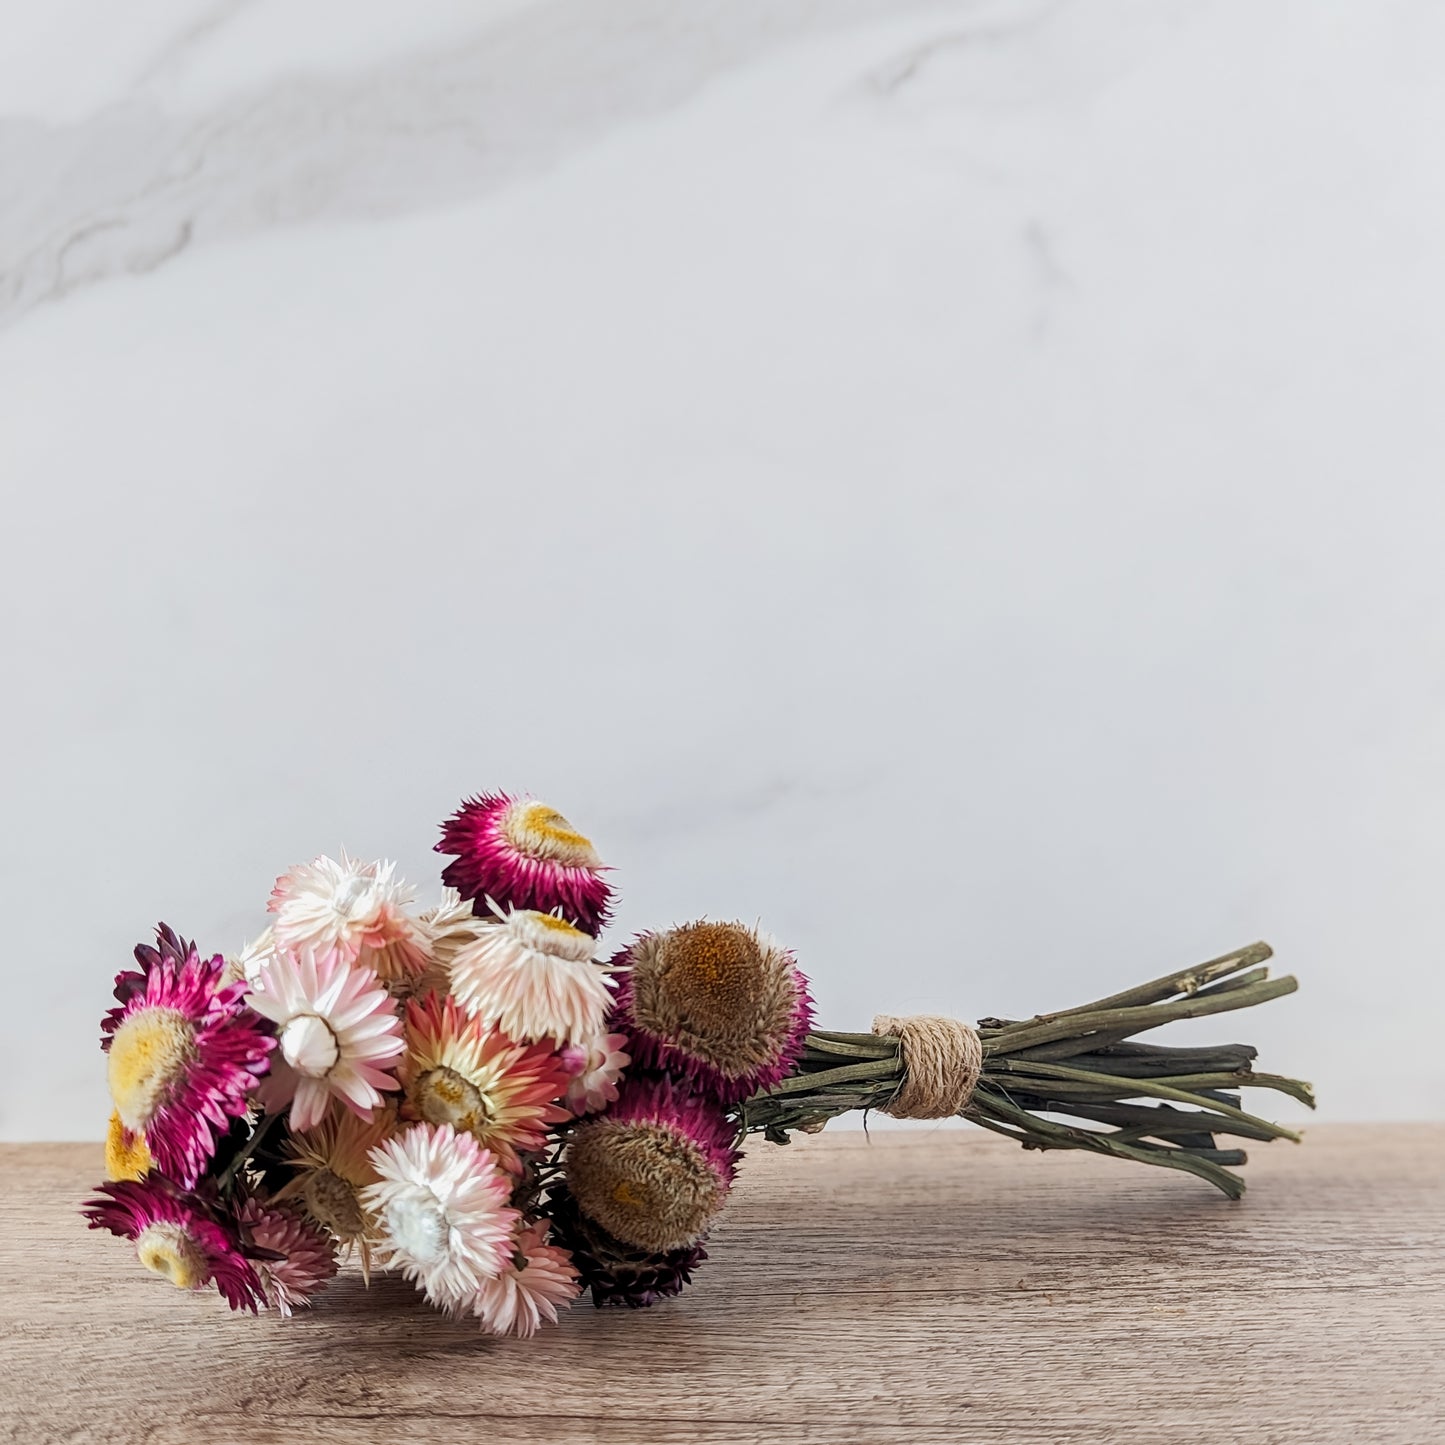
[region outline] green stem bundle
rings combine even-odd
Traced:
[[[1249,1045],[1179,1048],[1131,1042],[1136,1036],[1169,1022],[1247,1008],[1295,991],[1295,978],[1269,979],[1270,946],[1256,943],[1217,959],[1082,1006],[1018,1021],[985,1018],[976,1026],[983,1048],[983,1072],[961,1117],[1018,1140],[1025,1149],[1080,1149],[1194,1173],[1235,1199],[1244,1192],[1245,1182],[1230,1169],[1247,1162],[1242,1148],[1220,1147],[1218,1139],[1299,1140],[1299,1134],[1242,1110],[1240,1090],[1249,1087],[1275,1090],[1315,1107],[1309,1084],[1252,1070],[1257,1051]],[[897,1037],[820,1031],[809,1034],[795,1074],[739,1106],[739,1128],[785,1144],[791,1130],[816,1131],[830,1118],[855,1110],[885,1110],[901,1086],[904,1070]]]

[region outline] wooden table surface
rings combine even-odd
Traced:
[[[497,1341],[429,1312],[402,1280],[385,1277],[367,1294],[355,1272],[344,1273],[313,1311],[291,1319],[231,1315],[215,1295],[187,1296],[139,1268],[125,1243],[84,1229],[75,1207],[102,1170],[98,1145],[0,1145],[0,1439],[188,1445],[320,1440],[671,1445],[711,1442],[1050,1445],[1078,1442],[1436,1445],[1445,1440],[1445,1126],[1316,1127],[1301,1148],[1279,1143],[1253,1151],[1246,1200],[1233,1205],[1186,1176],[1079,1156],[1025,1154],[1006,1142],[961,1129],[835,1134],[752,1150],[708,1262],[683,1297],[645,1312],[575,1309],[535,1341]]]

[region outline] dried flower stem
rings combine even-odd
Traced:
[[[1175,1048],[1129,1042],[1134,1036],[1172,1021],[1247,1008],[1295,991],[1294,977],[1271,980],[1263,963],[1273,952],[1266,943],[1257,943],[1183,972],[1171,974],[1095,1002],[1021,1021],[985,1019],[977,1025],[985,1059],[982,1074],[962,1117],[1035,1149],[1081,1149],[1193,1173],[1236,1199],[1244,1192],[1244,1181],[1227,1167],[1246,1163],[1244,1150],[1218,1147],[1216,1137],[1299,1140],[1298,1133],[1242,1110],[1239,1091],[1246,1087],[1272,1089],[1315,1107],[1309,1084],[1252,1070],[1256,1049],[1246,1045]],[[885,1108],[898,1092],[903,1073],[897,1038],[821,1031],[810,1034],[795,1074],[738,1107],[739,1129],[785,1143],[792,1129],[813,1130],[842,1112]]]

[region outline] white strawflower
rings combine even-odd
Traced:
[[[458,1133],[452,1126],[418,1123],[371,1150],[370,1159],[380,1178],[362,1192],[364,1202],[380,1221],[384,1263],[396,1266],[440,1308],[456,1313],[469,1308],[483,1282],[498,1275],[507,1263],[520,1213],[507,1205],[513,1182],[469,1133]]]

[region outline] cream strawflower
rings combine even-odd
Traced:
[[[272,928],[267,928],[255,939],[245,944],[237,954],[227,957],[223,976],[226,982],[242,980],[254,988],[261,966],[276,955],[276,947]]]
[[[419,915],[417,923],[434,961],[443,968],[448,969],[457,952],[464,947],[474,943],[489,920],[476,915],[470,900],[462,898],[454,888],[444,888],[441,903]]]
[[[248,1002],[255,1011],[276,1023],[279,1046],[276,1061],[263,1085],[262,1100],[269,1109],[291,1101],[290,1127],[305,1131],[320,1123],[333,1096],[365,1119],[382,1100],[381,1091],[400,1087],[388,1068],[405,1048],[392,1000],[371,969],[352,964],[334,951],[317,956],[308,950],[297,956],[281,953],[262,965]]]
[[[363,1201],[379,1219],[386,1265],[395,1265],[439,1307],[455,1313],[469,1307],[480,1285],[504,1269],[520,1213],[508,1205],[512,1180],[495,1166],[494,1157],[469,1134],[457,1132],[452,1126],[418,1123],[372,1150],[370,1158],[380,1180],[363,1191]]]
[[[363,1279],[369,1283],[373,1249],[381,1236],[378,1222],[362,1201],[362,1190],[379,1180],[369,1153],[398,1127],[395,1109],[380,1108],[370,1120],[363,1120],[348,1110],[330,1112],[319,1126],[304,1134],[289,1133],[284,1144],[283,1159],[292,1177],[276,1196],[278,1202],[293,1198],[350,1253],[354,1248],[359,1254]]]
[[[276,916],[273,928],[276,945],[282,951],[337,951],[343,958],[373,969],[388,982],[421,973],[429,959],[416,923],[405,911],[416,891],[395,876],[396,865],[390,861],[360,862],[343,855],[339,862],[323,855],[308,864],[301,864],[277,878],[267,909]]]
[[[443,889],[443,900],[435,907],[421,913],[415,920],[418,937],[427,957],[427,964],[421,973],[391,983],[391,992],[400,1000],[423,999],[430,995],[447,995],[450,991],[450,963],[458,949],[476,941],[478,928],[485,922],[474,915],[470,901],[462,899],[455,889]]]
[[[601,1031],[611,1000],[608,970],[594,962],[596,939],[554,913],[497,910],[499,916],[481,925],[476,941],[460,949],[451,960],[452,991],[466,1010],[519,1042],[551,1039],[560,1044],[591,1042]]]
[[[554,1324],[558,1319],[558,1306],[567,1304],[579,1294],[578,1273],[567,1250],[547,1243],[548,1224],[543,1220],[521,1228],[513,1241],[513,1253],[499,1275],[480,1284],[471,1305],[485,1332],[500,1335],[533,1336],[544,1319]]]

